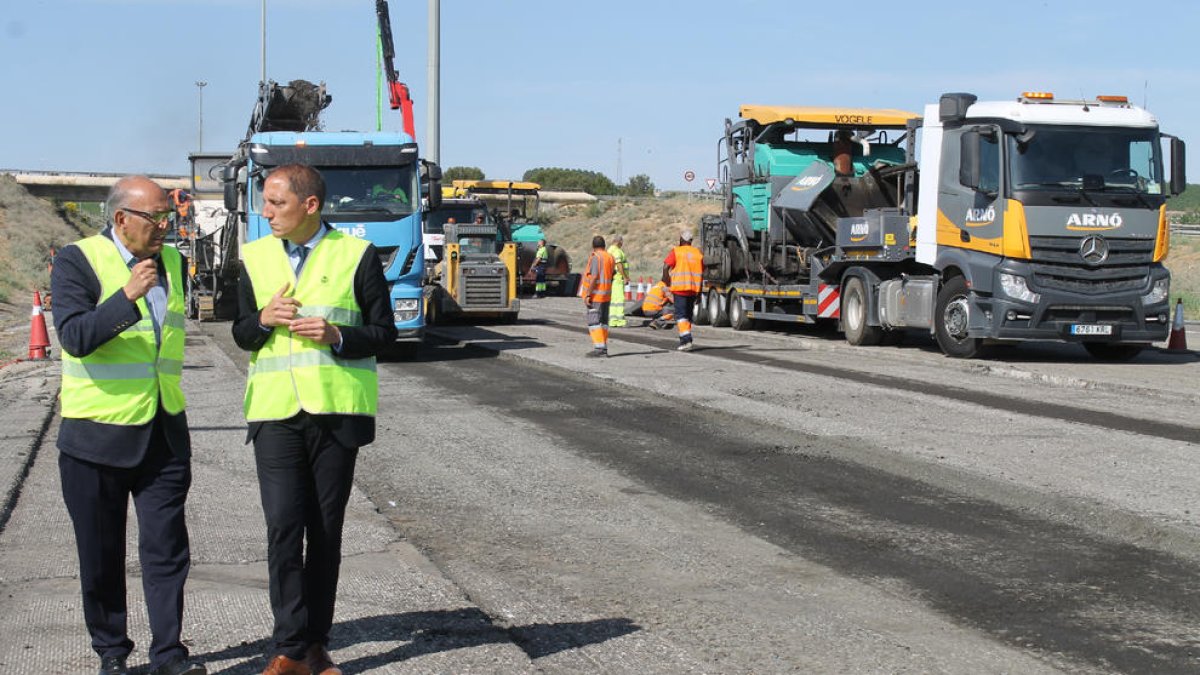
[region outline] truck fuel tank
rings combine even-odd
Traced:
[[[931,276],[904,276],[886,280],[879,284],[879,317],[881,325],[891,328],[909,327],[918,328],[931,328],[933,324],[933,316],[938,285],[938,278]]]

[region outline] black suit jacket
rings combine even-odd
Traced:
[[[51,275],[52,313],[61,349],[76,357],[84,357],[92,353],[125,329],[141,320],[140,308],[119,290],[107,298],[100,298],[101,286],[97,276],[80,248],[72,243],[57,254]],[[136,466],[141,462],[152,439],[153,425],[159,423],[174,454],[181,458],[191,457],[190,439],[185,411],[170,416],[160,407],[156,419],[141,425],[114,425],[84,419],[62,418],[56,446],[64,453],[82,460],[104,465],[125,468]],[[160,284],[167,288],[168,281],[160,268]],[[187,261],[184,259],[180,277],[186,279]],[[111,225],[101,233],[112,239]]]
[[[363,326],[339,326],[343,342],[339,356],[348,360],[378,355],[395,342],[397,335],[388,285],[375,247],[369,244],[355,271],[352,282],[356,300],[362,312]],[[257,304],[251,280],[243,266],[239,281],[239,314],[232,328],[234,340],[244,350],[257,352],[266,342],[271,333],[262,329],[259,319],[260,308]],[[348,448],[357,448],[373,442],[375,435],[375,421],[372,416],[325,414],[312,416],[313,420],[328,430],[339,444]],[[250,422],[246,442],[252,441],[265,422]],[[284,240],[279,240],[279,246],[285,246]]]

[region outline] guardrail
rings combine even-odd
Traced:
[[[1200,236],[1200,224],[1181,224],[1170,224],[1170,230],[1172,234],[1175,234],[1189,236]]]

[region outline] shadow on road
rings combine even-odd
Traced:
[[[546,624],[537,623],[505,629],[494,625],[486,614],[477,608],[382,615],[339,622],[333,626],[330,638],[334,649],[367,642],[402,642],[406,643],[383,653],[344,661],[339,664],[345,673],[358,673],[406,661],[424,655],[491,644],[514,643],[533,659],[613,639],[641,630],[640,626],[625,618]],[[197,660],[210,662],[234,659],[248,659],[231,667],[210,672],[228,675],[249,675],[262,672],[266,665],[267,639],[261,639],[217,651],[193,655]]]

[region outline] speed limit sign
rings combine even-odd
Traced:
[[[690,182],[695,179],[695,174],[693,171],[689,170],[684,172],[684,177],[685,181]]]

